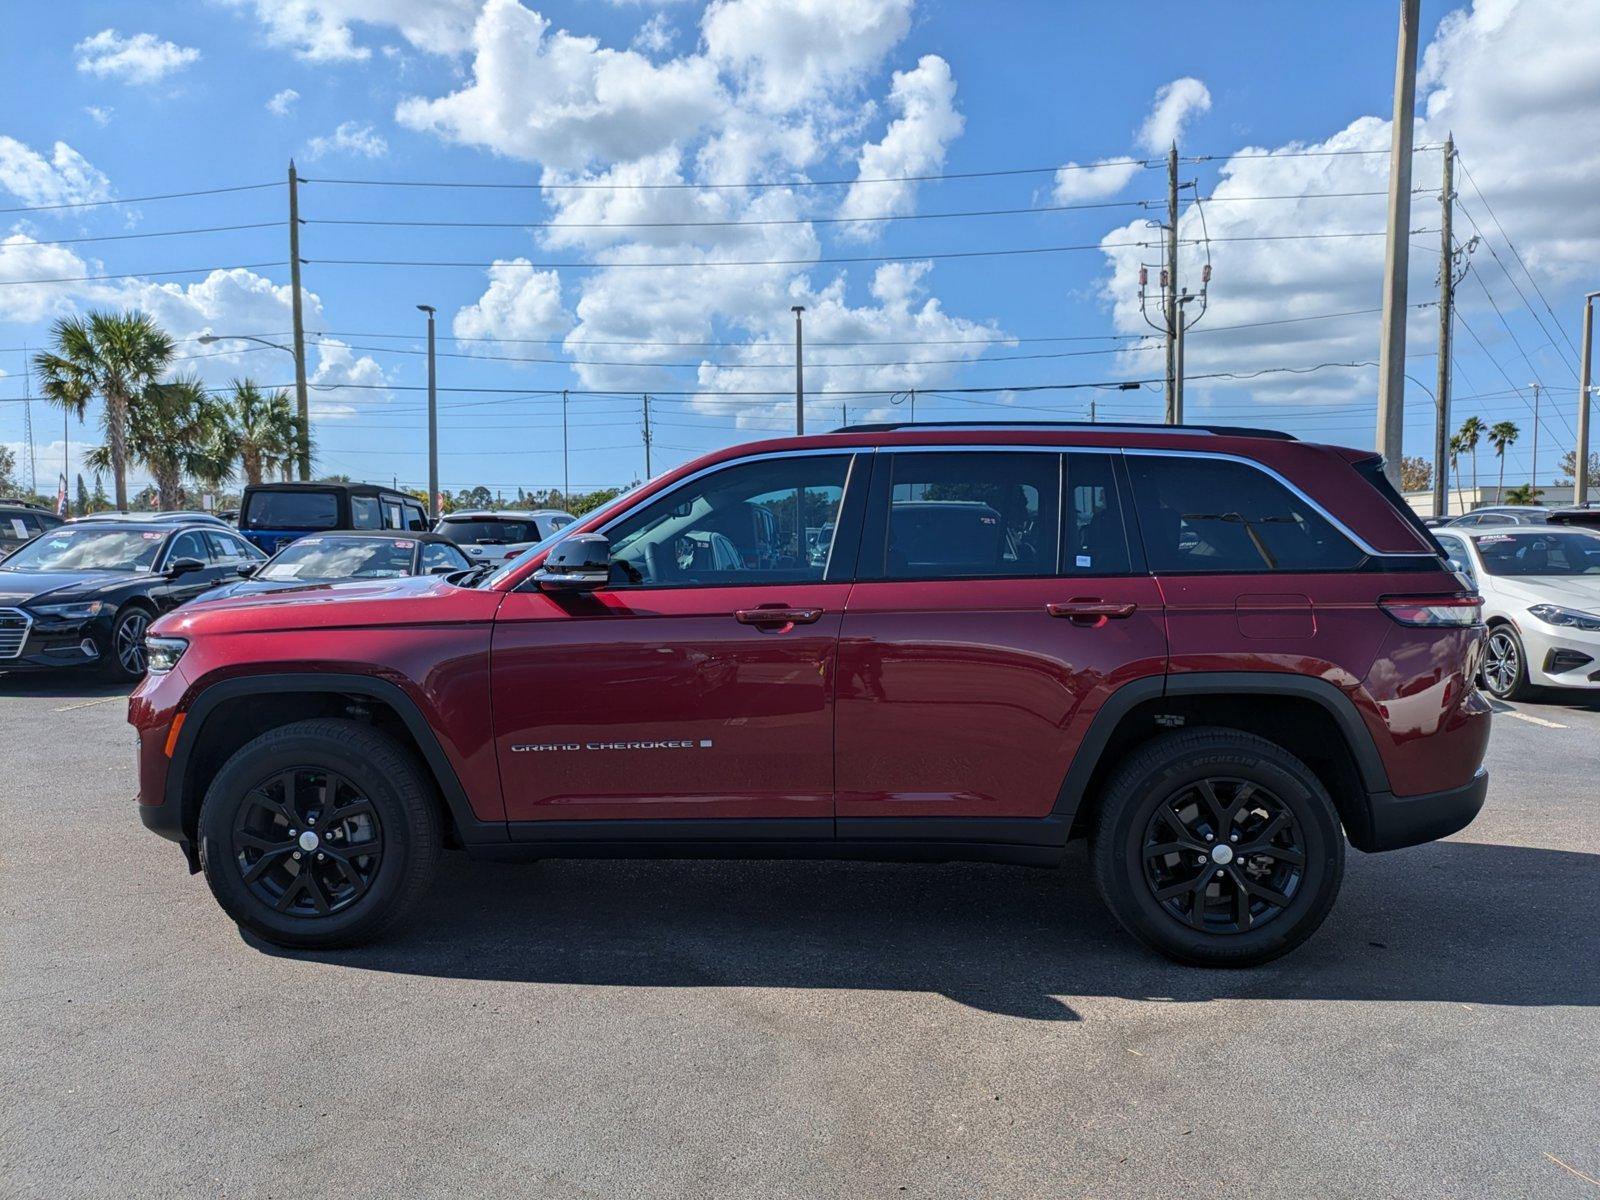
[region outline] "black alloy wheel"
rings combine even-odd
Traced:
[[[1289,907],[1302,882],[1306,858],[1299,826],[1291,810],[1266,787],[1248,780],[1223,776],[1198,780],[1177,790],[1158,807],[1147,824],[1142,852],[1145,880],[1155,900],[1175,917],[1198,931],[1215,934],[1236,934],[1259,928],[1280,916]]]
[[[380,869],[383,852],[383,834],[377,810],[362,790],[348,778],[319,767],[295,767],[267,778],[249,792],[237,809],[232,838],[232,853],[243,882],[256,897],[279,913],[301,917],[326,916],[348,908],[365,894]]]
[[[201,866],[217,902],[242,929],[275,945],[301,950],[357,945],[378,936],[423,902],[442,845],[442,801],[433,778],[413,747],[363,721],[315,717],[265,731],[236,750],[210,780],[195,829]],[[208,720],[198,736],[224,736]]]
[[[144,640],[151,621],[150,614],[141,607],[131,606],[118,615],[113,625],[110,639],[109,652],[104,663],[105,668],[115,679],[134,680],[144,677],[147,667],[147,656]]]
[[[1290,951],[1310,937],[1329,913],[1342,882],[1345,841],[1339,813],[1319,775],[1282,745],[1236,728],[1201,727],[1160,734],[1134,749],[1119,764],[1095,798],[1089,833],[1089,861],[1099,892],[1117,921],[1147,945],[1181,963],[1211,967],[1242,967],[1266,962]]]

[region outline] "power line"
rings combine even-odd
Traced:
[[[1491,353],[1486,345],[1458,309],[1454,318],[1462,326],[1501,375],[1541,426],[1546,423],[1541,412],[1536,411],[1532,403],[1527,400],[1523,389],[1516,384],[1496,357]],[[1557,408],[1557,412],[1565,423],[1565,417]],[[1573,433],[1569,424],[1568,433]]]
[[[1545,326],[1543,321],[1498,254],[1492,243],[1467,208],[1457,200],[1457,207],[1472,225],[1479,238],[1511,285],[1543,334],[1554,345],[1554,337]],[[1565,356],[1561,355],[1558,347],[1561,362],[1576,379],[1578,374]],[[1565,338],[1565,331],[1561,329],[1559,319],[1555,324]],[[1485,286],[1484,281],[1480,278],[1480,286]],[[1554,312],[1550,314],[1554,319]]]
[[[274,182],[194,190],[162,194],[156,194],[136,197],[0,208],[0,214],[49,211],[141,203],[257,190],[284,186],[280,180]]]
[[[1573,345],[1537,282],[1489,203],[1487,198],[1476,183],[1470,171],[1461,159],[1458,151],[1458,163],[1475,193],[1483,203],[1486,211],[1520,265],[1524,273],[1540,298],[1552,319],[1574,353],[1578,353],[1577,347]]]
[[[422,268],[460,268],[483,269],[510,267],[538,270],[655,269],[721,267],[793,267],[1045,255],[1065,252],[1149,247],[1153,242],[1093,243],[1069,245],[873,255],[835,256],[764,260],[709,259],[689,261],[530,262],[522,259],[489,261],[368,259],[305,259],[306,265],[372,266]],[[1215,242],[1240,242],[1310,240],[1387,236],[1383,230],[1271,235],[1246,235],[1205,239],[1179,239],[1179,245],[1198,245],[1204,240]],[[1433,233],[1438,230],[1416,229],[1413,234]]]
[[[1392,148],[1385,147],[1380,149],[1352,149],[1288,151],[1244,151],[1221,154],[1209,154],[1181,157],[1179,161],[1186,163],[1203,163],[1224,159],[1298,158],[1373,155],[1389,155]],[[1412,154],[1443,148],[1442,144],[1413,145]]]
[[[281,220],[255,223],[172,230],[52,239],[7,240],[0,243],[0,251],[27,246],[67,245],[84,243],[143,239],[282,227]]]
[[[281,267],[288,264],[278,261],[192,268],[149,271],[144,271],[24,280],[0,280],[0,286],[31,286],[52,284],[115,280],[135,278],[152,278],[211,273],[217,271],[248,270]]]

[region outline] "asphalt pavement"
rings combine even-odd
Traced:
[[[1444,843],[1373,857],[1352,852],[1343,893],[1326,925],[1302,950],[1265,968],[1226,973],[1179,968],[1140,949],[1100,909],[1079,851],[1060,872],[996,866],[624,861],[490,865],[448,855],[424,918],[379,945],[325,956],[290,954],[244,940],[170,846],[142,830],[132,804],[133,741],[119,694],[88,682],[0,675],[0,1195],[11,1197],[277,1196],[692,1197],[1600,1197],[1600,702],[1520,704],[1496,720],[1489,803],[1477,823]]]

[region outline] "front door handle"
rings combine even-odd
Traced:
[[[820,608],[798,608],[773,607],[738,610],[734,614],[739,623],[764,627],[779,626],[787,628],[795,625],[815,623],[821,616],[824,610]]]
[[[1075,599],[1065,602],[1055,602],[1047,604],[1047,612],[1052,617],[1066,618],[1080,625],[1093,628],[1102,627],[1108,620],[1129,618],[1138,607],[1134,602],[1108,602],[1097,599]]]

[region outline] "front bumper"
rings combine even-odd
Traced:
[[[1569,627],[1555,626],[1528,617],[1519,625],[1519,632],[1523,640],[1530,683],[1540,687],[1565,688],[1600,688],[1600,634]]]
[[[1387,791],[1369,795],[1365,828],[1351,828],[1347,831],[1352,845],[1366,853],[1404,848],[1443,838],[1464,828],[1474,820],[1484,805],[1488,788],[1488,773],[1481,765],[1471,780],[1464,785],[1443,791],[1412,796],[1397,796]]]
[[[31,671],[92,666],[102,663],[109,641],[109,619],[101,617],[78,620],[59,620],[39,618],[29,614],[32,623],[15,657],[0,657],[0,671]]]

